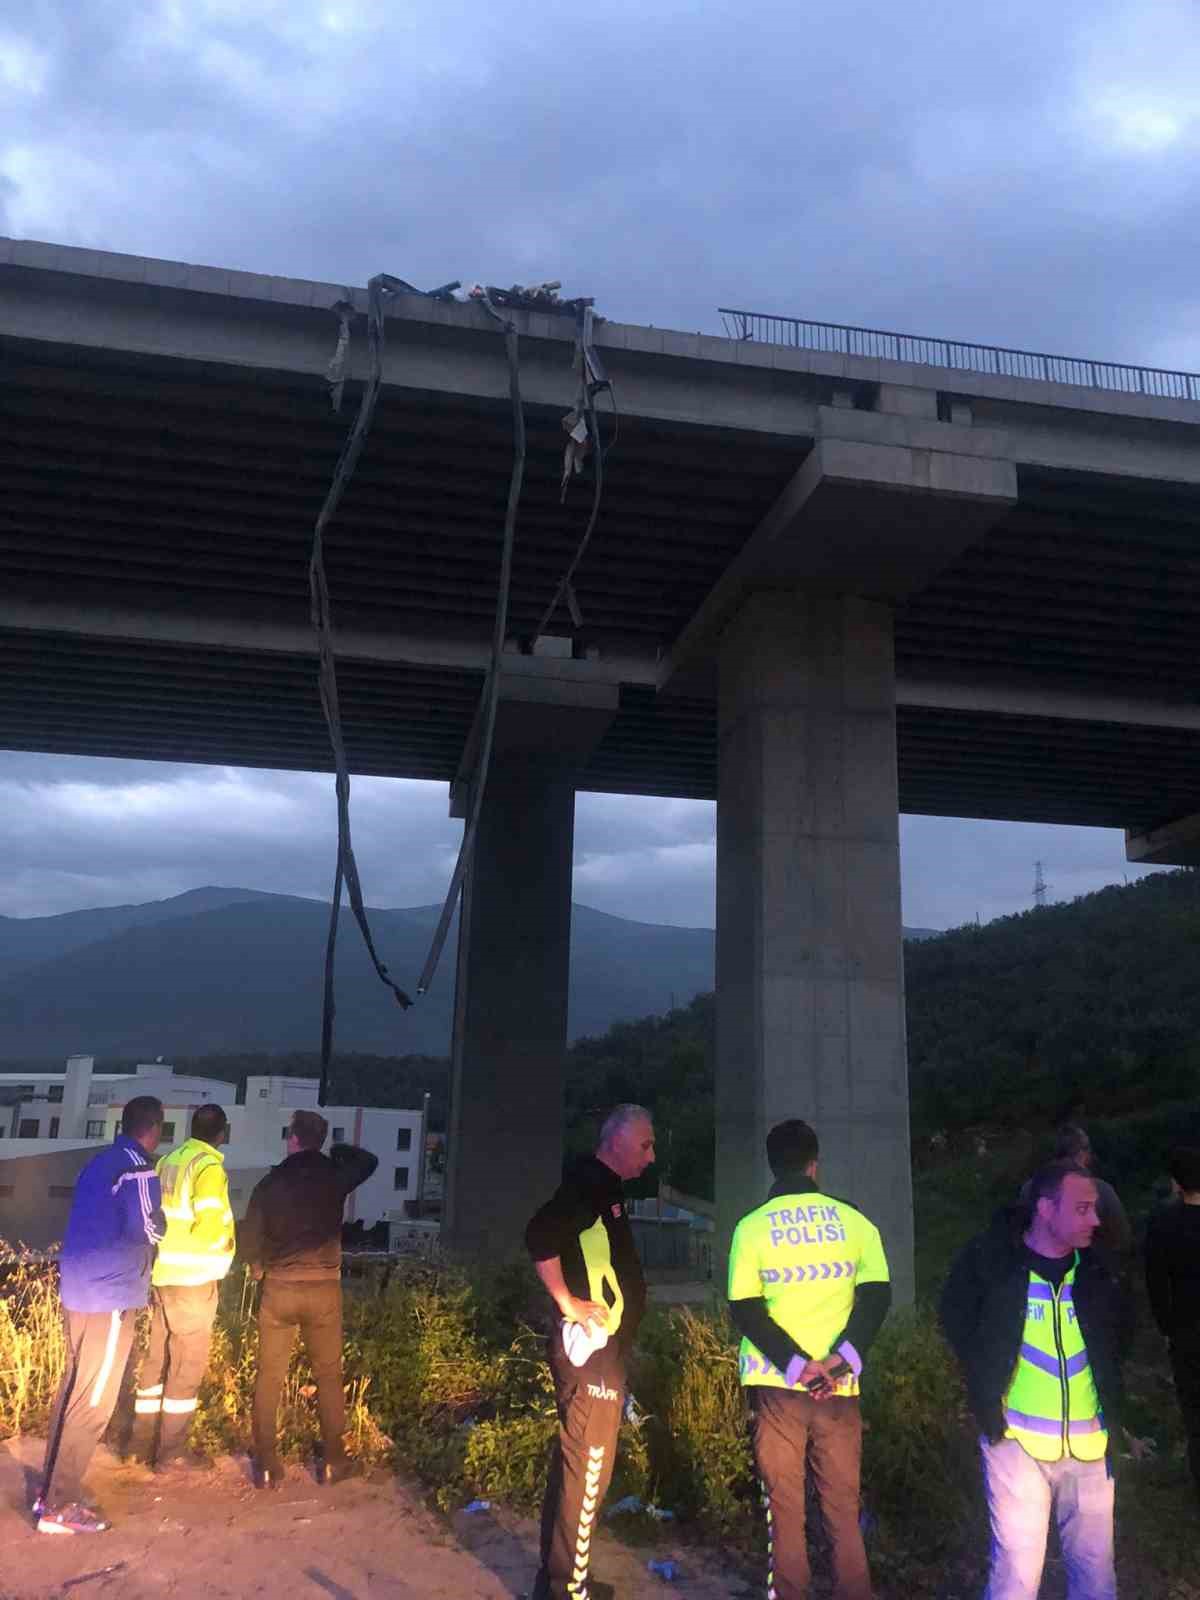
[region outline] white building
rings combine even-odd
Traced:
[[[421,1197],[421,1159],[425,1138],[423,1112],[358,1106],[318,1106],[316,1079],[264,1076],[247,1078],[244,1101],[238,1101],[236,1084],[223,1080],[176,1074],[168,1063],[139,1064],[133,1074],[94,1073],[94,1057],[72,1056],[60,1072],[0,1073],[0,1239],[50,1242],[33,1234],[60,1237],[72,1192],[66,1176],[76,1174],[97,1147],[114,1139],[125,1103],[136,1095],[154,1095],[163,1102],[165,1114],[161,1153],[188,1137],[192,1113],[203,1104],[220,1104],[230,1119],[230,1141],[225,1151],[233,1211],[242,1217],[254,1185],[267,1169],[285,1158],[287,1129],[294,1109],[318,1109],[330,1124],[330,1141],[360,1145],[379,1157],[377,1172],[348,1198],[345,1219],[371,1226],[393,1214],[415,1211]],[[50,1158],[34,1169],[25,1164],[34,1158]]]

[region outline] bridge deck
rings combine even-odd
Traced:
[[[1146,827],[1195,808],[1200,776],[1200,406],[815,353],[606,325],[599,336],[623,414],[607,467],[601,522],[576,584],[584,621],[571,670],[621,683],[621,708],[582,781],[592,789],[708,797],[715,795],[715,703],[703,678],[662,692],[663,664],[689,620],[802,464],[839,394],[868,409],[881,383],[950,392],[972,408],[971,427],[912,421],[912,443],[1006,455],[1017,463],[1018,502],[931,582],[897,603],[900,799],[905,811]],[[0,457],[6,489],[0,532],[0,743],[8,747],[321,770],[329,766],[307,625],[307,553],[314,518],[358,398],[358,362],[340,416],[332,415],[322,374],[334,347],[338,289],[0,241]],[[329,578],[343,652],[342,697],[351,767],[362,772],[452,779],[477,702],[491,622],[511,451],[502,342],[476,309],[405,299],[390,320],[386,380],[372,436],[327,542]],[[512,634],[529,632],[551,597],[586,521],[591,484],[579,479],[560,505],[561,417],[574,399],[570,320],[520,314],[530,445],[512,589]]]

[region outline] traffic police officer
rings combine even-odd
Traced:
[[[229,1123],[223,1108],[212,1104],[199,1107],[192,1117],[191,1137],[157,1162],[167,1229],[152,1271],[150,1343],[136,1394],[131,1453],[160,1467],[186,1462],[185,1443],[208,1364],[211,1333],[218,1303],[218,1284],[230,1270],[234,1257],[234,1225],[221,1146],[228,1141]]]
[[[886,1315],[891,1297],[888,1269],[878,1229],[853,1205],[824,1191],[818,1183],[818,1138],[809,1124],[796,1118],[776,1125],[767,1137],[767,1158],[775,1181],[766,1203],[742,1218],[734,1232],[729,1265],[729,1310],[742,1339],[738,1369],[749,1398],[753,1444],[768,1519],[768,1600],[806,1600],[811,1579],[806,1535],[806,1460],[811,1460],[814,1483],[831,1548],[836,1600],[870,1600],[871,1586],[859,1522],[861,1423],[858,1395],[863,1360]]]

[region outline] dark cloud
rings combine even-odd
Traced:
[[[0,915],[45,915],[86,906],[145,901],[213,883],[325,898],[331,887],[336,822],[329,776],[0,752]],[[905,817],[901,830],[905,922],[942,928],[1024,909],[1030,905],[1035,860],[1044,859],[1052,899],[1064,899],[1135,874],[1124,865],[1121,835],[1107,831]],[[712,927],[715,904],[715,809],[710,803],[582,794],[577,803],[574,894],[583,903],[637,920]],[[354,840],[368,898],[375,905],[402,906],[438,902],[445,893],[462,828],[448,817],[445,785],[358,777],[352,795]]]
[[[735,302],[838,320],[1143,359],[1198,354],[1191,267],[1200,230],[1190,182],[1198,142],[1194,100],[1200,45],[1189,0],[1162,0],[1151,29],[1135,1],[1019,0],[992,10],[937,0],[915,9],[884,1],[686,5],[664,0],[534,18],[526,5],[333,3],[235,5],[234,0],[79,0],[33,9],[28,27],[9,23],[10,58],[23,50],[34,94],[10,96],[0,119],[0,168],[16,186],[9,220],[24,231],[102,246],[359,283],[381,267],[429,281],[460,275],[503,281],[560,275],[616,317],[712,329],[716,304]]]

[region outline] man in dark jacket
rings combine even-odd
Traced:
[[[1116,1600],[1113,1554],[1113,1486],[1109,1458],[1109,1439],[1119,1436],[1123,1393],[1121,1371],[1132,1334],[1132,1307],[1109,1258],[1090,1247],[1098,1226],[1096,1184],[1087,1172],[1071,1163],[1056,1161],[1033,1175],[1028,1205],[1004,1213],[966,1246],[951,1268],[940,1303],[941,1325],[964,1371],[969,1406],[979,1428],[992,1534],[991,1571],[986,1600],[1036,1600],[1043,1570],[1049,1517],[1055,1513],[1068,1576],[1068,1600]]]
[[[60,1291],[66,1346],[65,1368],[51,1416],[42,1485],[34,1507],[38,1532],[69,1535],[104,1532],[110,1524],[82,1500],[82,1479],[112,1416],[133,1342],[138,1311],[147,1304],[155,1250],[166,1232],[160,1186],[151,1157],[160,1142],[164,1112],[159,1099],[140,1095],[125,1105],[118,1138],[84,1167],[77,1180],[60,1259]]]
[[[367,1151],[343,1143],[332,1146],[328,1157],[320,1151],[328,1129],[326,1119],[314,1111],[300,1110],[293,1113],[287,1140],[288,1157],[256,1185],[238,1234],[239,1251],[254,1275],[264,1279],[259,1307],[259,1369],[252,1411],[259,1487],[278,1489],[283,1474],[277,1452],[277,1410],[297,1328],[301,1334],[316,1384],[323,1447],[322,1482],[337,1482],[352,1470],[344,1449],[345,1410],[342,1371],[341,1235],[345,1198],[373,1174],[379,1159]]]
[[[1145,1259],[1146,1280],[1151,1309],[1159,1330],[1168,1341],[1176,1392],[1187,1438],[1188,1459],[1198,1496],[1200,1492],[1200,1148],[1179,1148],[1172,1152],[1169,1164],[1175,1203],[1153,1216],[1147,1229]]]
[[[549,1339],[548,1354],[561,1428],[551,1463],[541,1522],[541,1567],[533,1590],[535,1600],[586,1600],[592,1537],[611,1478],[624,1401],[628,1358],[645,1305],[646,1289],[623,1196],[623,1181],[639,1177],[654,1160],[654,1131],[649,1114],[637,1105],[621,1105],[605,1121],[595,1153],[573,1164],[553,1197],[530,1219],[524,1240],[558,1314]]]

